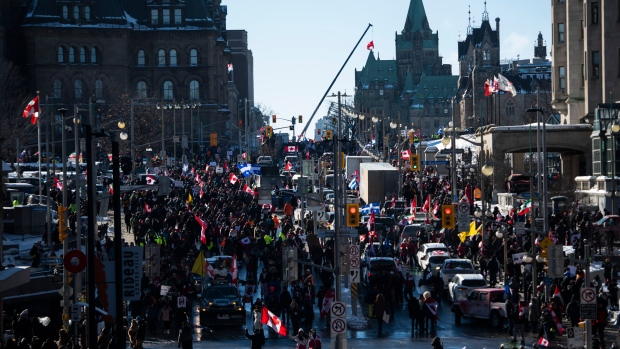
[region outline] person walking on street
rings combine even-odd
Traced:
[[[404,279],[403,278],[404,294],[404,299],[407,304],[409,304],[411,300],[415,300],[415,297],[413,296],[413,292],[416,288],[415,283],[415,281],[412,275],[408,272],[407,272]]]
[[[296,349],[307,349],[307,347],[308,337],[306,337],[303,329],[299,327],[298,334],[294,336],[289,333],[288,334],[289,338],[295,341],[296,343]]]
[[[162,322],[163,320],[164,328],[164,333],[166,334],[170,334],[170,326],[172,314],[172,309],[169,305],[168,303],[164,303],[163,307],[160,310],[159,314],[159,318]]]
[[[534,333],[538,333],[538,322],[541,315],[541,312],[537,297],[532,297],[532,298],[529,304],[529,313],[528,318],[531,328],[531,332]]]
[[[156,303],[151,303],[148,309],[147,310],[146,316],[148,324],[150,334],[155,334],[157,329],[157,325],[159,316],[159,312],[155,304]]]
[[[144,349],[143,344],[146,334],[146,328],[147,326],[145,322],[140,315],[136,318],[138,321],[138,328],[136,334],[136,345],[133,347],[136,349]]]
[[[131,348],[136,348],[137,340],[136,340],[138,328],[138,320],[135,318],[131,320],[131,324],[128,330],[128,336]]]
[[[500,267],[499,262],[496,256],[494,255],[488,263],[487,265],[487,269],[489,273],[489,279],[490,287],[495,287],[497,283],[497,278]]]
[[[382,335],[383,316],[386,310],[386,303],[384,297],[382,293],[378,293],[374,302],[374,312],[375,312],[378,323],[378,336]]]
[[[568,303],[566,310],[566,314],[567,316],[571,322],[571,326],[573,327],[577,327],[580,319],[580,303],[578,299],[578,296],[573,296],[571,302]]]
[[[409,316],[411,320],[411,336],[414,337],[416,322],[418,322],[418,328],[420,325],[418,320],[421,312],[419,300],[412,298],[408,301],[407,305]]]
[[[193,329],[190,327],[188,322],[184,321],[180,330],[179,329],[178,344],[178,348],[187,349],[192,349],[193,345]]]
[[[322,345],[321,336],[317,335],[316,331],[313,327],[310,331],[310,335],[308,341],[308,349],[322,349]]]
[[[443,349],[443,344],[441,342],[440,337],[438,337],[436,336],[433,340],[431,344],[432,345],[432,349]]]
[[[251,349],[261,349],[262,347],[265,343],[265,338],[264,333],[262,330],[256,329],[254,330],[253,334],[250,335],[248,331],[247,327],[245,328],[245,332],[246,338],[247,338],[251,340]]]

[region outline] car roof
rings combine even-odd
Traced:
[[[459,277],[464,280],[471,280],[478,279],[483,280],[484,278],[484,276],[480,274],[457,274],[454,276]]]
[[[445,244],[441,243],[427,243],[422,245],[426,247],[427,248],[447,248],[447,246]]]
[[[394,258],[390,257],[370,257],[369,261],[382,260],[387,260],[394,261]]]
[[[476,288],[471,290],[474,292],[494,292],[498,291],[501,292],[505,292],[505,290],[500,288],[484,287],[486,288]]]
[[[462,261],[471,262],[471,260],[470,259],[460,258],[449,258],[451,259],[447,259],[446,262],[455,262]]]

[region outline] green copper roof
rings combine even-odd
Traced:
[[[407,72],[407,73],[402,91],[404,93],[411,93],[415,91],[415,86],[412,73],[409,69]]]
[[[396,35],[396,45],[397,49],[405,50],[409,49],[413,49],[413,41],[409,40],[404,40],[402,35],[398,34],[400,35]],[[434,33],[431,40],[424,40],[423,43],[423,48],[439,49],[438,48],[438,34]]]
[[[394,60],[385,60],[375,59],[374,54],[371,49],[366,64],[361,71],[356,71],[356,85],[363,84],[362,88],[367,88],[372,81],[383,82],[387,89],[391,84],[392,88],[398,88],[398,77],[396,61]]]
[[[409,30],[413,32],[417,31],[421,31],[425,29],[425,23],[427,23],[427,18],[422,0],[411,0],[410,3],[405,26],[405,31]]]
[[[423,74],[420,79],[420,83],[417,87],[417,92],[412,100],[412,104],[416,105],[427,100],[431,103],[436,99],[452,99],[456,94],[457,88],[458,76],[454,75],[438,76],[430,76]]]

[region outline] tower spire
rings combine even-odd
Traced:
[[[471,35],[472,34],[471,17],[471,13],[470,4],[468,7],[468,20],[467,35]]]
[[[490,21],[489,20],[487,9],[487,1],[485,0],[484,3],[484,11],[482,15],[482,22],[486,21]]]

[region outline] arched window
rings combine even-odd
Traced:
[[[65,63],[64,58],[64,49],[63,47],[59,47],[57,50],[57,62],[60,63]]]
[[[190,83],[190,89],[189,93],[190,99],[199,99],[200,97],[199,88],[200,86],[198,81],[194,80],[193,79]]]
[[[491,59],[490,54],[490,50],[488,46],[486,46],[484,47],[483,56],[483,60],[485,61],[489,61]]]
[[[53,85],[53,97],[56,98],[61,98],[62,96],[62,84],[60,80],[54,80]]]
[[[144,50],[139,50],[137,56],[137,62],[138,66],[144,66],[145,64],[145,54]]]
[[[103,99],[103,84],[102,80],[99,79],[95,81],[95,98],[98,99]]]
[[[80,80],[75,80],[74,85],[74,89],[75,99],[80,99],[82,98],[83,90],[82,81]]]
[[[515,114],[515,107],[514,103],[510,100],[506,102],[506,115],[511,116]]]
[[[86,63],[86,49],[83,47],[81,47],[80,50],[80,63]]]
[[[69,63],[75,63],[75,49],[72,47],[70,47],[69,50]]]
[[[163,94],[164,100],[173,100],[174,96],[173,89],[173,85],[171,81],[165,81],[163,87]]]
[[[91,48],[90,57],[91,55],[90,59],[91,63],[96,64],[98,62],[97,55],[97,49],[94,47]]]
[[[62,7],[62,13],[63,19],[68,19],[68,8],[66,5]]]
[[[197,66],[198,62],[198,53],[196,49],[191,49],[190,52],[190,65],[193,66]]]
[[[84,9],[84,16],[86,20],[90,20],[91,19],[91,15],[90,6],[85,6]]]
[[[175,49],[171,49],[170,52],[170,66],[177,66],[177,51]]]
[[[73,11],[73,15],[76,20],[80,18],[80,13],[79,8],[78,6],[74,6]]]
[[[161,48],[158,52],[158,65],[161,66],[165,66],[166,62],[166,55],[164,50],[162,49]]]
[[[147,96],[147,85],[145,81],[139,81],[137,84],[137,94],[138,98],[146,98]]]

